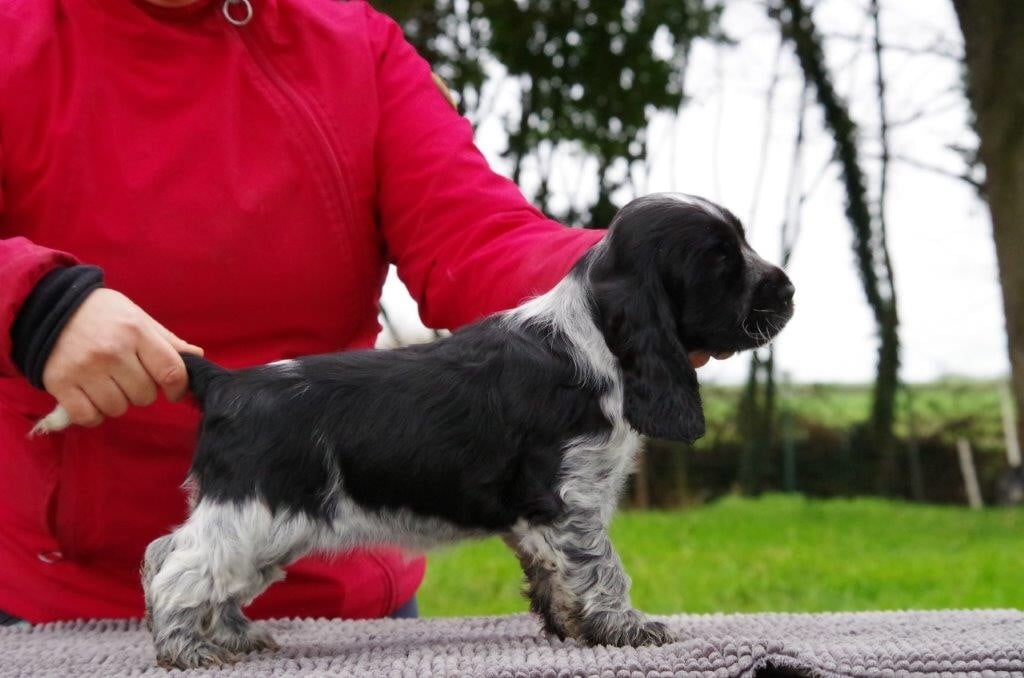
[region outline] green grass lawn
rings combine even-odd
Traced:
[[[873,609],[1008,607],[1024,608],[1024,510],[996,509],[974,512],[959,508],[910,505],[871,499],[817,501],[775,494],[755,501],[732,498],[692,510],[620,513],[613,525],[612,537],[633,580],[633,603],[653,613],[700,612],[864,610]],[[526,611],[526,604],[519,594],[521,575],[514,557],[498,539],[464,544],[432,555],[419,601],[424,616],[483,615]]]

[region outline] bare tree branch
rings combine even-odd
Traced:
[[[774,103],[776,91],[780,79],[781,61],[784,41],[780,35],[774,59],[773,74],[765,94],[764,123],[762,133],[762,141],[759,156],[759,162],[757,174],[755,179],[746,227],[748,231],[752,229],[756,215],[766,169],[769,145],[774,121]]]
[[[881,253],[885,275],[882,280],[887,282],[891,287],[894,283],[894,274],[888,244],[887,222],[885,213],[890,157],[888,117],[886,106],[886,84],[883,65],[883,50],[881,40],[880,15],[878,0],[870,0],[870,9],[874,30],[874,51],[876,70],[876,86],[879,114],[879,135],[881,152],[879,186],[877,201],[877,215],[879,230],[879,237],[876,246]],[[891,300],[895,298],[894,289],[890,289],[887,294]]]
[[[778,6],[770,12],[779,22],[784,35],[792,42],[805,79],[814,89],[825,120],[825,125],[833,137],[847,199],[846,215],[854,233],[854,249],[865,294],[876,319],[880,335],[877,374],[873,393],[870,429],[870,441],[882,459],[877,480],[879,492],[890,495],[895,485],[895,441],[893,429],[899,362],[899,343],[895,285],[885,264],[885,255],[879,251],[881,235],[870,209],[865,174],[861,164],[862,154],[857,144],[857,128],[846,104],[837,93],[831,73],[826,64],[821,36],[816,27],[812,13],[801,0],[781,0]]]
[[[786,268],[792,255],[801,228],[803,207],[808,193],[802,191],[796,197],[797,187],[802,185],[803,163],[803,153],[805,134],[808,87],[806,83],[801,92],[799,114],[791,164],[791,171],[787,184],[784,214],[780,237],[781,241],[781,267]],[[811,191],[816,186],[816,182],[812,184]]]
[[[931,45],[922,47],[885,43],[881,45],[882,51],[896,52],[914,56],[935,56],[959,62],[963,60],[963,52],[942,38],[937,38]],[[825,38],[857,43],[865,42],[865,35],[837,32],[829,32],[824,34]]]
[[[954,98],[945,103],[922,108],[901,118],[889,121],[888,127],[891,129],[906,126],[920,121],[935,115],[940,115],[954,109],[965,107],[967,105],[962,96],[962,91],[959,85],[951,87],[939,95],[950,93],[955,94]]]
[[[395,342],[396,346],[404,346],[406,342],[391,318],[384,304],[380,302],[379,307],[379,313],[384,326],[387,328],[392,337]]]
[[[983,183],[966,173],[959,173],[915,159],[906,155],[894,154],[890,156],[890,161],[906,165],[918,169],[959,181],[965,182],[977,190],[982,191],[984,187]]]

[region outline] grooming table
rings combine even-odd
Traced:
[[[809,614],[687,615],[664,618],[682,639],[661,648],[588,648],[542,637],[538,623],[530,616],[404,620],[347,621],[300,619],[263,621],[283,647],[279,652],[250,655],[236,665],[189,675],[250,676],[380,676],[417,678],[423,676],[591,676],[603,678],[639,678],[643,676],[756,677],[921,676],[1024,677],[1024,614],[1015,610]],[[137,620],[93,620],[0,629],[0,676],[84,676],[171,675],[156,667],[148,636]]]

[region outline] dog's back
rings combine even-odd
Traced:
[[[490,319],[434,344],[383,351],[361,351],[304,357],[246,369],[226,370],[204,359],[190,356],[186,360],[193,394],[205,412],[191,474],[200,495],[223,501],[242,501],[256,494],[274,510],[297,510],[313,516],[332,515],[340,491],[370,511],[405,508],[468,528],[507,529],[518,519],[551,520],[561,511],[556,484],[565,443],[575,436],[606,435],[610,429],[599,408],[599,387],[590,395],[563,387],[573,379],[573,365],[568,359],[556,359],[541,349],[534,331],[512,331]]]

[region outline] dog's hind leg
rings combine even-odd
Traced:
[[[280,647],[268,632],[252,624],[241,609],[264,591],[269,585],[284,578],[285,574],[282,567],[286,562],[280,561],[253,570],[249,587],[216,606],[213,613],[213,622],[209,627],[208,637],[211,642],[234,653],[243,654],[265,650],[276,650]]]
[[[231,652],[239,655],[266,650],[276,650],[280,648],[269,632],[252,624],[242,611],[240,601],[232,599],[221,604],[214,609],[214,623],[210,624],[209,638],[210,642]]]
[[[166,667],[191,668],[228,663],[238,659],[240,653],[277,646],[268,634],[252,627],[241,611],[242,607],[283,575],[282,567],[307,551],[313,544],[315,528],[311,520],[285,512],[273,513],[259,501],[218,503],[205,498],[198,505],[187,522],[170,535],[154,543],[147,552],[152,558],[152,566],[147,559],[144,580],[149,621],[159,664]]]
[[[151,542],[146,549],[140,573],[144,590],[145,606],[145,625],[152,632],[151,610],[152,606],[149,594],[153,577],[159,571],[167,557],[173,550],[174,541],[172,535],[166,535]]]
[[[214,585],[212,572],[204,553],[207,549],[199,538],[194,524],[188,522],[174,532],[151,543],[147,549],[142,571],[146,608],[146,622],[153,638],[158,666],[184,669],[223,664],[235,660],[234,654],[210,642],[205,638],[204,630],[209,624],[213,614]]]
[[[545,552],[549,553],[536,538],[532,538],[527,530],[519,530],[505,536],[504,541],[516,554],[524,573],[524,595],[529,599],[531,612],[539,616],[543,623],[545,633],[555,636],[562,640],[574,634],[570,628],[572,609],[566,605],[567,599],[556,580],[557,572],[556,566],[549,557],[545,557]]]

